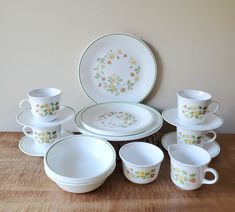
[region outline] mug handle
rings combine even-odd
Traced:
[[[24,126],[22,131],[23,131],[24,134],[29,137],[33,138],[33,132],[32,134],[33,131],[31,127],[25,126]],[[28,129],[32,132],[27,132],[27,130]]]
[[[215,106],[215,108],[214,109],[210,111],[209,109],[208,112],[209,113],[216,113],[219,108],[219,103],[216,101],[211,101],[209,105],[214,104]]]
[[[29,109],[31,108],[31,105],[29,99],[24,99],[20,101],[20,108],[22,112],[24,110],[23,105],[24,103],[25,105],[25,103],[30,105],[30,108],[26,108]]]
[[[207,141],[205,142],[208,143],[212,142],[216,139],[217,135],[215,132],[216,131],[210,130],[212,131],[207,131],[206,134],[210,139]],[[212,135],[213,133],[213,137],[212,138],[207,135],[211,133]]]
[[[217,182],[219,178],[218,172],[214,169],[212,168],[206,167],[204,171],[204,173],[209,172],[211,172],[214,176],[215,178],[212,180],[208,180],[204,178],[202,182],[204,184],[213,184]]]

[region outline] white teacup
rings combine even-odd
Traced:
[[[203,122],[204,122],[207,113],[214,113],[218,110],[219,106],[219,103],[215,101],[211,101],[212,97],[209,93],[203,92],[205,91],[196,90],[184,89],[186,90],[181,90],[177,92],[178,102],[178,117],[183,121],[190,124],[199,124]],[[212,103],[214,104],[214,108],[213,110],[209,110],[208,108]]]
[[[21,100],[20,105],[21,110],[27,109],[22,106],[26,103],[30,105],[32,113],[32,114],[35,118],[36,119],[40,121],[45,122],[51,121],[57,118],[57,113],[59,109],[60,105],[61,90],[54,88],[39,88],[41,89],[36,89],[31,91],[27,94],[28,98],[28,99]]]
[[[207,143],[213,142],[216,138],[216,134],[215,131],[211,130],[212,131],[198,131],[185,129],[181,127],[177,127],[177,143],[182,144],[190,144],[197,145],[202,147]],[[209,137],[210,134],[212,134],[212,137]]]
[[[211,158],[208,152],[202,148],[194,145],[182,144],[169,145],[168,152],[170,156],[171,166],[171,179],[175,185],[179,187],[184,190],[191,190],[198,189],[203,184],[212,184],[216,183],[219,177],[217,171],[207,166],[210,162]],[[205,178],[206,172],[211,172],[214,176],[214,180],[209,180]]]
[[[34,139],[36,146],[41,149],[45,149],[49,148],[53,142],[61,137],[61,125],[55,125],[57,126],[43,127],[34,127],[24,126],[23,128],[23,132],[25,135]]]

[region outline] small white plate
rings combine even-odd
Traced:
[[[131,135],[143,132],[147,129],[153,124],[154,118],[153,113],[141,104],[130,103],[126,102],[111,102],[107,103],[103,103],[94,105],[84,110],[81,114],[81,120],[85,128],[92,132],[99,134],[111,136],[120,136]]]
[[[48,122],[41,122],[34,118],[31,112],[31,110],[27,110],[23,111],[17,115],[16,119],[18,123],[24,126],[35,127],[48,127],[58,125],[63,123],[69,120],[74,117],[75,111],[71,108],[67,106],[60,106],[60,110],[58,112],[58,116],[55,120]]]
[[[161,142],[162,142],[162,146],[168,151],[168,147],[173,144],[176,144],[177,143],[177,139],[176,132],[172,132],[170,133],[169,133],[163,136]],[[220,148],[219,144],[215,141],[214,141],[210,143],[206,143],[203,148],[206,150],[207,150],[211,157],[212,158],[216,157],[220,152]],[[209,137],[208,138],[209,140]]]
[[[163,111],[162,116],[164,120],[173,125],[176,126],[182,127],[186,129],[195,130],[201,130],[205,131],[206,130],[210,130],[218,128],[223,125],[223,120],[215,114],[213,114],[209,113],[206,117],[206,119],[203,123],[199,124],[191,125],[184,122],[179,119],[178,115],[177,108],[170,108],[172,109],[167,109]]]
[[[19,145],[19,147],[22,152],[28,155],[38,157],[44,157],[45,153],[46,153],[47,149],[43,150],[39,149],[36,147],[34,139],[30,137],[26,136],[25,136],[20,140]],[[67,136],[73,135],[73,133],[68,131],[62,131],[62,135],[61,136],[58,140]]]
[[[94,136],[99,138],[103,138],[110,141],[127,141],[139,139],[144,138],[153,134],[160,130],[161,126],[162,128],[163,120],[160,113],[156,110],[148,106],[143,106],[150,109],[149,110],[153,113],[154,117],[154,120],[152,125],[147,129],[144,132],[131,135],[121,136],[111,136],[100,134],[95,133],[86,129],[82,122],[81,121],[81,115],[82,113],[86,108],[77,113],[77,114],[75,117],[75,123],[78,128],[80,132],[86,135]]]
[[[157,66],[155,58],[149,47],[140,39],[131,35],[120,33],[115,33],[102,36],[91,43],[85,50],[80,59],[78,75],[82,88],[89,98],[98,103],[115,101],[140,102],[150,93],[155,83],[157,76]]]

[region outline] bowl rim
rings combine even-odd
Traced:
[[[114,164],[110,169],[109,171],[108,169],[107,175],[105,175],[101,178],[99,178],[96,180],[88,182],[81,182],[83,183],[77,182],[72,183],[70,182],[62,181],[59,179],[57,179],[52,176],[48,173],[48,169],[45,169],[45,172],[48,177],[53,181],[56,183],[62,183],[70,186],[87,185],[93,184],[97,182],[99,182],[105,179],[105,180],[112,174],[116,167],[116,163],[114,163]]]
[[[50,147],[47,151],[44,157],[44,169],[47,169],[49,175],[55,179],[63,182],[74,183],[87,183],[95,181],[100,179],[101,178],[106,176],[110,169],[112,169],[113,165],[116,165],[113,163],[116,163],[116,153],[113,147],[109,142],[104,139],[93,137],[95,136],[90,136],[84,135],[80,134],[82,135],[73,135],[62,138],[50,146]],[[55,147],[58,143],[63,142],[68,139],[75,138],[83,138],[81,137],[89,138],[93,139],[98,140],[105,143],[111,150],[113,154],[112,159],[108,165],[101,173],[88,177],[69,177],[65,175],[62,175],[56,172],[48,163],[48,155],[50,154],[50,150]]]
[[[164,157],[164,153],[163,152],[160,148],[153,144],[146,142],[132,142],[128,143],[122,146],[119,151],[119,155],[122,160],[123,163],[128,164],[131,166],[138,168],[149,168],[155,166],[159,164],[163,161]],[[151,163],[146,165],[142,165],[128,161],[122,154],[122,151],[126,148],[128,148],[128,146],[132,146],[135,145],[146,145],[150,146],[158,151],[161,155],[161,156],[160,160],[156,162],[151,164]]]

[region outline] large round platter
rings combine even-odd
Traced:
[[[77,126],[80,132],[83,134],[100,138],[103,138],[110,141],[128,141],[135,140],[139,139],[144,138],[153,134],[159,131],[162,126],[163,122],[163,120],[161,114],[156,110],[148,106],[142,106],[147,108],[153,113],[154,119],[153,124],[147,129],[143,132],[130,135],[122,136],[112,136],[100,134],[95,133],[87,129],[83,124],[81,120],[81,115],[86,108],[77,113],[77,114],[75,117],[75,123]]]
[[[163,111],[162,116],[164,120],[173,125],[177,127],[182,127],[186,129],[193,130],[200,130],[198,131],[210,130],[218,128],[223,125],[223,120],[218,116],[215,114],[213,114],[211,113],[206,116],[206,120],[203,123],[199,124],[189,124],[179,119],[178,115],[177,108],[171,108]]]
[[[141,104],[134,103],[120,102],[115,103],[111,102],[109,103],[102,103],[94,105],[84,110],[81,115],[81,120],[85,128],[95,133],[113,136],[122,136],[139,133],[144,131],[153,125],[154,117],[153,113]]]
[[[79,79],[83,89],[89,98],[97,103],[106,102],[117,101],[140,102],[150,93],[155,83],[157,75],[157,65],[153,54],[147,45],[140,39],[128,34],[117,33],[113,34],[105,35],[92,42],[83,53],[79,65]]]

